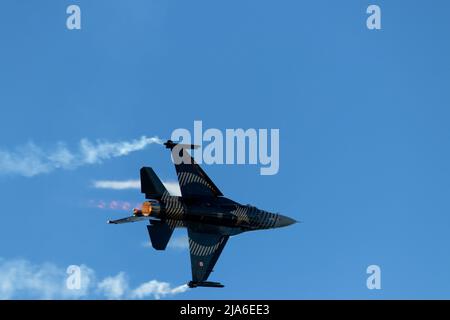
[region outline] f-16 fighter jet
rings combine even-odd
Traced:
[[[188,287],[223,287],[222,283],[207,281],[207,280],[230,236],[236,235],[248,231],[283,227],[291,225],[297,221],[283,215],[261,210],[253,206],[240,204],[223,196],[222,192],[218,188],[194,160],[187,150],[196,148],[196,145],[179,144],[169,140],[164,145],[171,150],[173,158],[181,192],[181,196],[171,196],[151,167],[144,167],[140,169],[141,191],[148,200],[144,202],[141,209],[134,209],[133,216],[107,222],[114,224],[119,224],[144,220],[150,222],[147,226],[153,248],[157,250],[165,250],[175,228],[180,227],[186,227],[188,233],[192,275],[192,280],[188,283]]]

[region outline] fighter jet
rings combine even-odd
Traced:
[[[140,171],[141,190],[147,200],[142,205],[142,209],[133,209],[133,216],[107,222],[113,224],[119,224],[140,221],[149,221],[148,231],[153,248],[157,250],[165,250],[175,228],[186,227],[188,233],[192,275],[192,279],[188,284],[189,288],[202,287],[223,287],[222,283],[207,281],[215,265],[230,236],[234,236],[243,232],[289,226],[296,222],[295,220],[283,215],[262,210],[250,205],[243,205],[225,197],[219,189],[194,160],[188,151],[199,146],[178,143],[168,140],[164,145],[171,150],[181,192],[181,196],[171,196],[151,167],[142,167]]]

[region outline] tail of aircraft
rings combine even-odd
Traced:
[[[140,169],[141,188],[141,192],[144,193],[147,199],[160,199],[164,196],[169,194],[167,190],[152,168],[148,167],[144,167]],[[150,225],[147,226],[151,242],[154,249],[159,250],[165,250],[173,232],[173,228],[170,227],[167,223],[162,221],[150,220]]]
[[[141,192],[145,194],[146,199],[159,199],[163,197],[163,195],[168,194],[167,190],[152,168],[150,167],[143,167],[140,171],[141,188]]]

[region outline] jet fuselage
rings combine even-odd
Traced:
[[[180,222],[180,227],[184,223],[194,222],[214,226],[221,226],[235,229],[233,233],[235,234],[246,231],[275,228],[292,225],[296,221],[283,215],[262,210],[250,205],[242,205],[225,197],[215,198],[186,198],[171,196],[160,200],[152,200],[144,203],[143,208],[150,205],[152,208],[148,216],[164,220],[172,220]],[[142,214],[138,210],[137,215]]]
[[[149,221],[147,228],[152,246],[155,250],[165,250],[176,227],[183,227],[187,229],[188,241],[191,262],[192,280],[188,282],[188,287],[223,287],[221,283],[208,281],[208,278],[229,238],[237,234],[248,231],[284,227],[292,224],[297,221],[280,214],[262,210],[250,205],[242,205],[224,196],[214,183],[193,159],[186,150],[197,148],[193,145],[179,144],[169,140],[164,145],[171,150],[172,156],[177,174],[181,197],[171,195],[151,167],[142,167],[140,171],[141,185],[141,191],[147,200],[142,205],[142,209],[133,209],[133,216],[107,221],[112,224],[120,224],[141,221]]]

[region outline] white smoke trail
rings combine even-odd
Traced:
[[[161,282],[156,280],[152,280],[142,284],[131,292],[130,297],[133,298],[142,299],[153,296],[156,300],[169,295],[174,295],[180,293],[182,293],[188,290],[188,286],[186,284],[176,287],[172,288],[169,283],[165,282]]]
[[[127,141],[110,142],[102,140],[92,142],[87,139],[82,139],[79,144],[78,150],[74,152],[68,149],[64,143],[58,143],[53,150],[45,150],[31,142],[25,145],[18,147],[14,151],[0,150],[0,174],[15,174],[30,177],[60,169],[74,169],[81,166],[101,163],[102,161],[113,158],[125,156],[132,152],[141,150],[151,144],[162,144],[162,140],[157,137],[149,137],[143,136],[138,139]]]
[[[108,189],[117,190],[136,189],[140,189],[140,181],[138,180],[112,181],[114,180],[99,180],[93,182],[93,187],[99,189]]]
[[[97,180],[92,183],[92,187],[99,189],[124,190],[129,189],[140,189],[141,185],[140,184],[140,180]],[[181,192],[178,181],[161,181],[166,188],[169,193],[174,196],[181,196]]]
[[[150,298],[159,299],[168,296],[172,296],[187,291],[188,286],[184,285],[173,287],[167,282],[156,280],[151,280],[140,284],[134,288],[131,287],[127,276],[123,271],[114,276],[110,276],[100,279],[94,270],[85,265],[79,266],[80,286],[78,289],[70,289],[67,284],[69,274],[66,269],[60,267],[52,263],[34,264],[27,260],[23,259],[15,259],[7,260],[0,257],[0,300],[9,299],[90,299],[94,298],[105,299],[141,299]]]
[[[110,200],[106,201],[102,200],[90,200],[88,203],[89,207],[100,209],[104,209],[116,211],[130,211],[134,208],[141,208],[142,203],[133,203],[128,201],[116,200]]]

